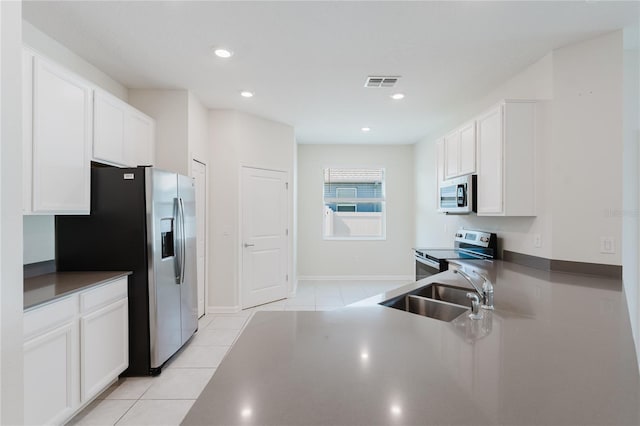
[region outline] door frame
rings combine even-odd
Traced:
[[[243,208],[243,169],[253,169],[284,173],[287,186],[285,200],[285,220],[287,225],[288,233],[285,239],[285,245],[284,249],[287,263],[287,272],[288,280],[286,281],[287,289],[287,298],[291,295],[293,282],[292,275],[291,246],[292,231],[293,225],[291,222],[292,216],[290,211],[291,205],[290,195],[292,194],[291,181],[291,174],[289,170],[262,166],[258,166],[247,163],[240,163],[238,170],[238,217],[236,233],[237,239],[237,252],[238,260],[237,264],[238,284],[235,290],[236,299],[238,302],[238,310],[242,312],[243,306],[243,286],[244,282],[243,271]]]
[[[209,187],[209,180],[210,168],[207,162],[206,162],[192,156],[189,165],[189,173],[191,178],[194,178],[193,162],[197,162],[205,166],[205,180],[206,184],[205,191],[205,232],[204,236],[205,240],[205,251],[204,274],[204,313],[205,315],[210,313],[208,309],[208,288],[209,280],[208,273],[209,269],[208,267],[210,250],[209,243],[210,239],[208,235],[209,229],[209,223],[210,209],[209,211],[210,198],[208,189]]]

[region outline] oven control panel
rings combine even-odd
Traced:
[[[458,243],[462,243],[474,246],[482,247],[487,248],[496,243],[492,240],[495,240],[496,235],[491,233],[482,231],[468,230],[461,229],[456,232],[455,237],[455,241]]]

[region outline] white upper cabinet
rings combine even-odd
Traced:
[[[476,122],[472,121],[450,133],[443,138],[444,142],[444,177],[448,179],[464,175],[471,174],[476,172]]]
[[[474,120],[460,129],[458,161],[459,174],[462,175],[472,174],[476,172],[476,124]]]
[[[436,171],[436,175],[437,187],[439,188],[441,184],[445,180],[444,171],[444,160],[445,156],[444,151],[445,150],[444,145],[444,138],[436,141],[436,152],[437,158]],[[439,193],[438,198],[439,200]]]
[[[90,169],[92,160],[111,165],[129,167],[154,164],[154,147],[155,121],[118,98],[107,93],[25,47],[23,56],[23,214],[90,214]]]
[[[444,158],[445,162],[444,173],[446,179],[455,177],[459,175],[459,161],[460,132],[457,130],[443,137],[444,145]]]
[[[124,150],[124,140],[125,118],[126,111],[122,101],[101,91],[96,90],[94,100],[94,125],[93,148],[93,158],[95,161],[119,164],[124,164],[125,159]]]
[[[99,162],[117,166],[134,167],[141,165],[152,165],[153,161],[155,124],[154,120],[114,96],[96,89],[94,105],[94,121],[93,160]]]
[[[32,195],[29,212],[47,214],[88,214],[90,209],[90,153],[92,134],[92,87],[81,79],[65,70],[37,56],[33,56],[32,69],[24,70],[25,78],[33,83],[24,95],[32,111],[26,111],[25,120],[31,120],[31,133],[26,135],[24,139],[26,155],[31,155],[30,187],[27,192]],[[29,66],[29,60],[25,57],[25,63]]]
[[[124,147],[125,159],[125,164],[133,166],[149,166],[154,164],[155,130],[155,121],[151,118],[130,106],[128,106],[128,112],[125,117]]]
[[[478,176],[477,181],[477,199],[478,215],[493,216],[535,216],[535,101],[505,101],[491,109],[477,119]]]

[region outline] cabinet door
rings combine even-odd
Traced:
[[[23,102],[22,109],[23,123],[22,121],[23,139],[23,180],[22,184],[23,190],[23,213],[27,214],[32,212],[32,170],[33,163],[32,152],[33,134],[32,136],[33,114],[33,69],[34,55],[28,51],[23,50],[22,61],[22,98]]]
[[[459,174],[464,175],[471,174],[476,172],[476,129],[475,120],[460,129],[459,160]]]
[[[125,158],[126,164],[133,167],[141,165],[153,165],[155,123],[153,119],[131,108],[126,117],[125,128]]]
[[[436,154],[437,158],[436,171],[436,192],[435,190],[436,198],[436,206],[440,207],[439,206],[439,189],[441,184],[444,180],[445,161],[444,148],[444,141],[445,140],[441,139],[436,142]]]
[[[47,213],[88,214],[90,209],[90,153],[92,126],[91,102],[92,88],[68,72],[37,57],[34,61],[33,111],[33,211],[39,213]]]
[[[76,395],[74,387],[77,381],[77,329],[74,322],[69,322],[57,328],[25,342],[24,347],[24,423],[28,425],[61,424],[72,414],[76,407]]]
[[[445,175],[445,179],[455,177],[459,175],[459,143],[460,133],[456,131],[444,137],[444,145],[445,167],[444,173]]]
[[[80,320],[81,364],[80,372],[81,382],[81,402],[87,401],[98,393],[128,367],[128,299],[124,298],[87,315],[82,316]]]
[[[503,110],[500,106],[491,110],[477,120],[478,140],[478,164],[477,197],[478,215],[498,215],[503,214]]]
[[[118,165],[123,165],[125,160],[124,151],[125,104],[118,99],[101,92],[96,92],[94,99],[94,126],[93,149],[93,158],[98,161],[102,161]]]

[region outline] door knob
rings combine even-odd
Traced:
[[[244,243],[244,247],[246,248],[256,246],[253,244]]]

